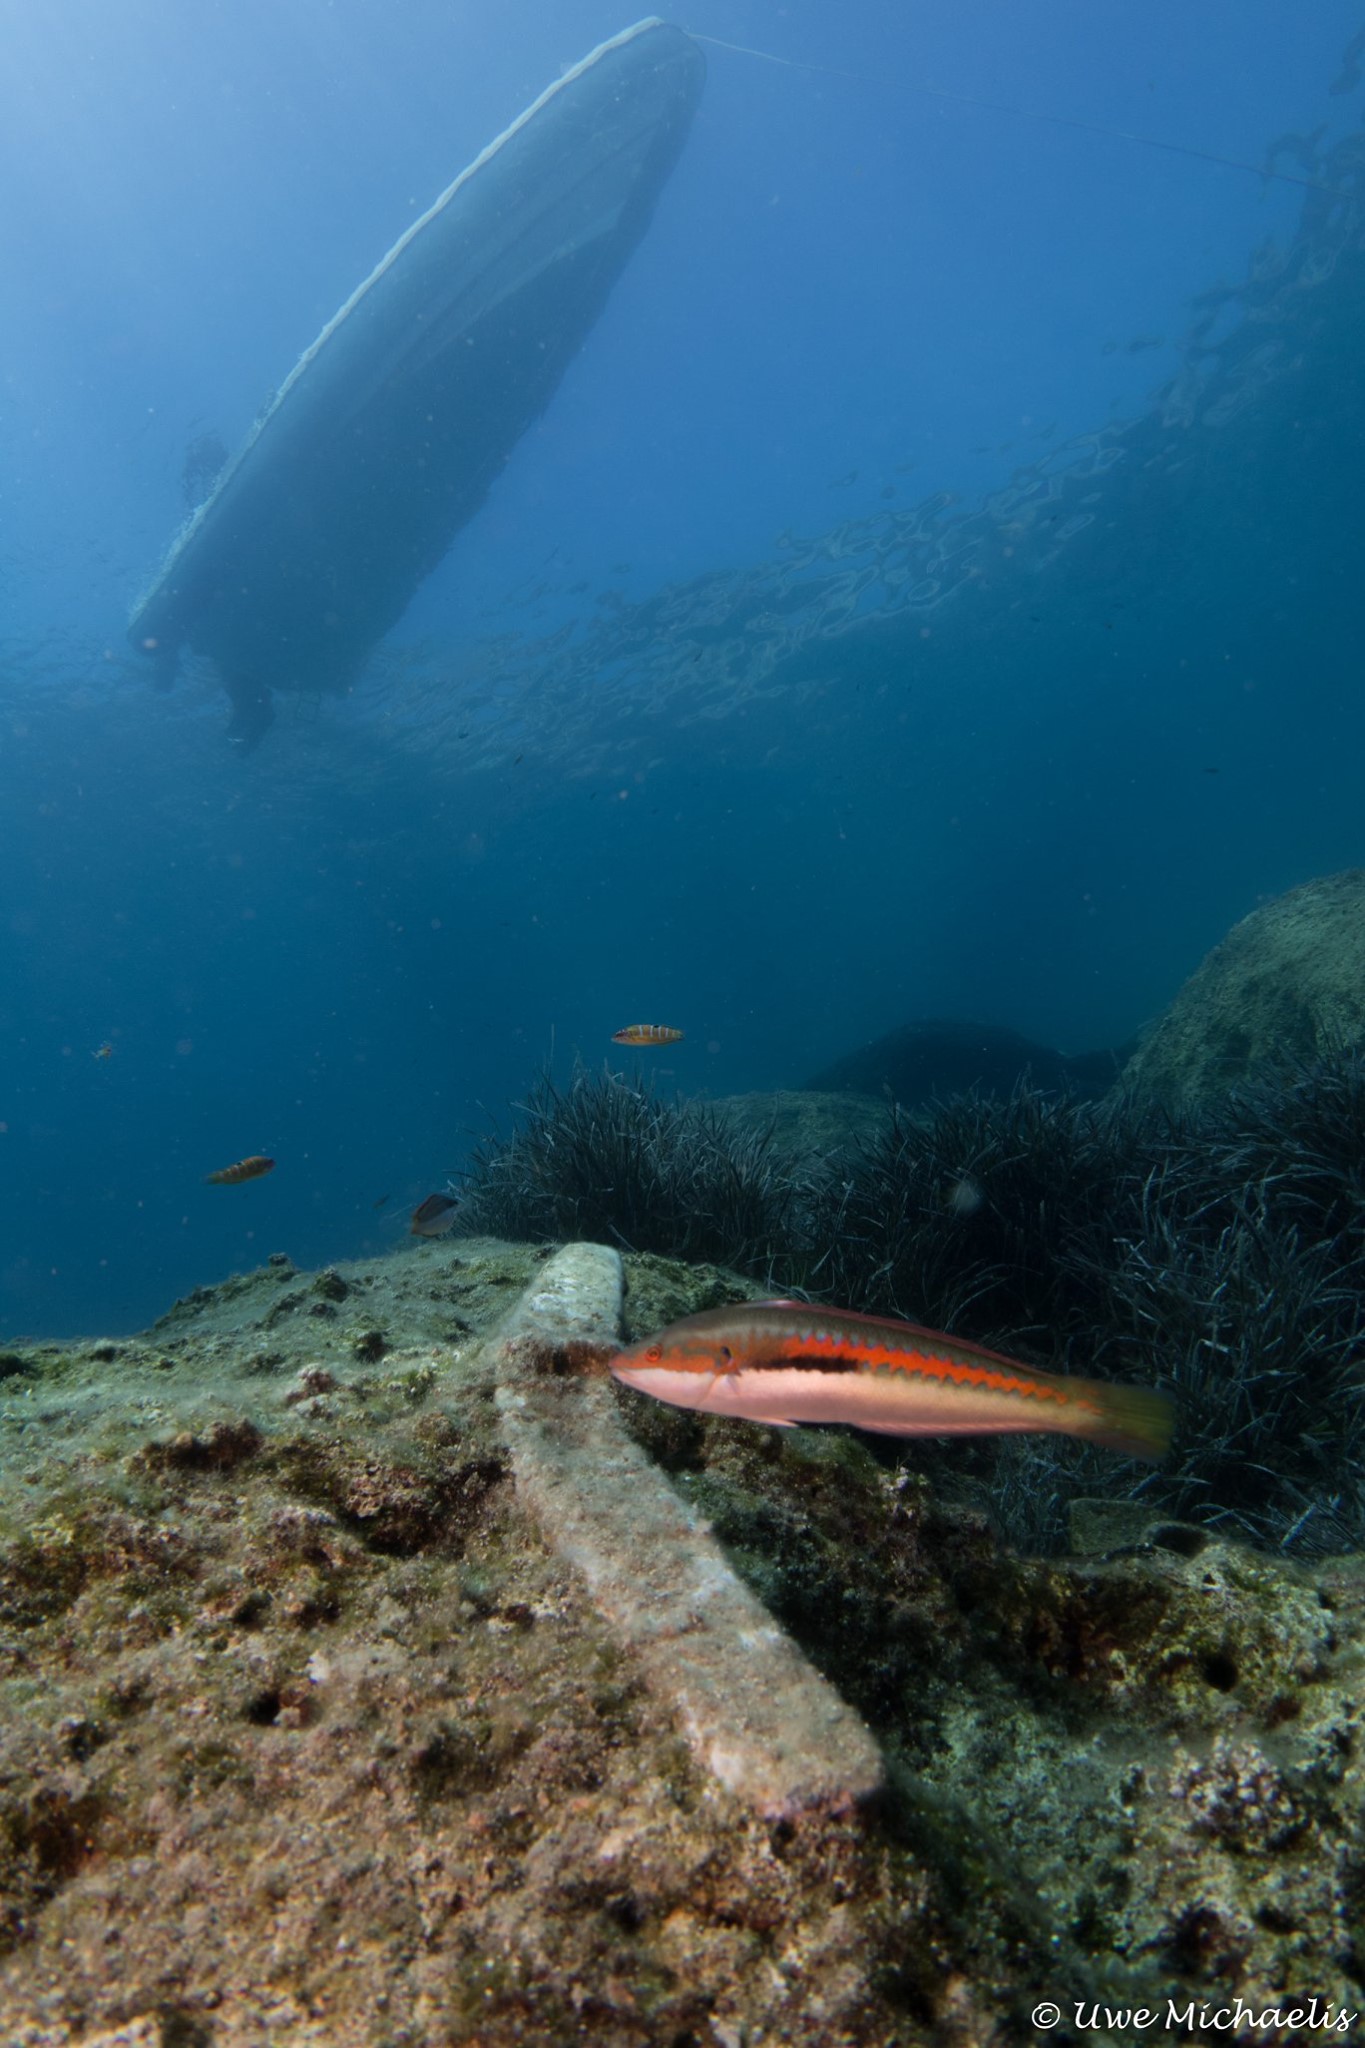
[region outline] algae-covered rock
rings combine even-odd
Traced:
[[[497,1343],[498,1406],[513,1459],[518,1497],[537,1517],[552,1546],[573,1565],[654,1689],[670,1703],[693,1750],[718,1781],[761,1815],[788,1820],[821,1809],[844,1813],[882,1787],[882,1766],[876,1744],[856,1714],[811,1667],[729,1565],[706,1523],[685,1504],[653,1461],[623,1428],[609,1380],[564,1369],[585,1346],[589,1365],[599,1364],[619,1343],[623,1275],[620,1255],[608,1246],[574,1245],[563,1248],[504,1325]]]
[[[1263,905],[1241,921],[1207,957],[1123,1071],[1122,1086],[1131,1096],[1180,1111],[1209,1105],[1260,1070],[1289,1062],[1301,1062],[1337,1048],[1365,1045],[1365,870],[1356,869],[1311,881]]]
[[[793,1162],[808,1168],[853,1152],[859,1142],[874,1135],[886,1120],[888,1101],[884,1094],[871,1098],[856,1094],[805,1090],[780,1090],[743,1094],[720,1099],[714,1106],[717,1112],[741,1130],[770,1133],[774,1150]]]
[[[1325,1566],[1314,1576],[1177,1523],[1124,1529],[1115,1553],[1062,1561],[1011,1557],[980,1514],[937,1498],[921,1477],[885,1471],[855,1439],[714,1423],[678,1484],[706,1512],[772,1610],[861,1710],[885,1746],[895,1793],[890,1827],[928,1871],[944,1948],[969,1964],[974,1991],[1009,1981],[992,1940],[1051,1962],[1040,1973],[1118,2007],[1257,1996],[1268,1985],[1284,1989],[1286,2008],[1313,1996],[1351,2005],[1359,1930],[1358,1816],[1365,1780],[1357,1733],[1362,1591],[1356,1565]],[[904,1929],[897,1964],[906,1987],[923,1984],[924,1954]]]
[[[1122,1059],[1107,1051],[1067,1055],[1001,1026],[957,1019],[914,1019],[848,1052],[815,1075],[806,1086],[813,1091],[847,1092],[896,1101],[908,1108],[969,1091],[1007,1097],[1024,1082],[1047,1091],[1058,1090],[1090,1097],[1102,1093],[1113,1081]]]
[[[551,1254],[467,1240],[418,1245],[317,1278],[279,1266],[201,1293],[142,1339],[25,1348],[0,1387],[0,2039],[19,2048],[298,2042],[306,2048],[565,2048],[739,2047],[899,2048],[1014,2041],[1039,2002],[1145,2003],[1347,1997],[1365,1933],[1358,1822],[1365,1794],[1357,1705],[1365,1662],[1365,1578],[1356,1559],[1301,1570],[1178,1523],[1077,1515],[1078,1557],[1014,1556],[993,1530],[983,1458],[885,1461],[849,1432],[781,1431],[672,1411],[601,1377],[600,1328],[557,1297]],[[747,1289],[722,1271],[637,1256],[625,1259],[625,1321],[652,1324]],[[815,1744],[868,1791],[883,1759],[887,1784],[875,1799],[767,1799],[768,1772],[806,1783]],[[779,1693],[793,1673],[809,1712],[788,1727]],[[392,1347],[371,1361],[356,1346],[377,1325]],[[692,1682],[694,1642],[714,1682]]]
[[[932,1887],[916,1861],[879,1840],[867,1814],[806,1805],[794,1821],[758,1810],[751,1783],[726,1791],[733,1752],[715,1725],[699,1759],[689,1651],[699,1601],[737,1713],[762,1730],[775,1662],[798,1675],[805,1661],[729,1571],[681,1501],[673,1517],[704,1569],[660,1580],[674,1610],[659,1617],[635,1565],[632,1499],[668,1485],[652,1462],[612,1499],[585,1468],[582,1499],[616,1591],[607,1600],[565,1555],[584,1534],[571,1494],[588,1441],[526,1443],[544,1398],[560,1396],[573,1426],[578,1346],[610,1332],[579,1328],[554,1287],[555,1260],[524,1247],[427,1244],[315,1277],[279,1265],[196,1294],[144,1340],[31,1348],[0,1386],[0,2036],[9,2048],[69,2048],[125,2028],[129,2042],[292,2043],[348,2048],[601,2042],[608,2048],[753,2040],[777,2022],[790,2042],[867,2044],[926,2038],[878,1986],[892,1927],[920,1923]],[[636,1305],[689,1311],[730,1285],[722,1275],[637,1258],[629,1276]],[[860,1724],[813,1673],[800,1682],[838,1767]],[[499,1357],[545,1325],[548,1386],[503,1379],[504,1413],[493,1402]],[[378,1319],[394,1341],[381,1361],[357,1360],[357,1338]],[[615,1430],[615,1392],[600,1377],[582,1385]],[[546,1474],[557,1459],[566,1501],[546,1514]],[[744,1694],[749,1634],[760,1635],[754,1700]],[[549,1545],[522,1498],[534,1478]],[[777,1746],[754,1769],[792,1775]]]

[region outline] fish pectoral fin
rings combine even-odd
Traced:
[[[729,1419],[757,1421],[772,1426],[788,1429],[796,1426],[793,1420],[762,1413],[748,1413],[742,1407],[735,1409],[715,1409],[709,1405],[718,1383],[737,1375],[739,1368],[736,1364],[730,1364],[713,1372],[701,1400],[697,1403],[695,1413],[718,1414]]]

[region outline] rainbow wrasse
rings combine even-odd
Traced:
[[[842,1424],[898,1436],[1045,1432],[1076,1437],[1154,1463],[1170,1448],[1172,1404],[1154,1389],[1036,1371],[980,1346],[902,1322],[787,1300],[734,1305],[687,1318],[611,1359],[611,1371],[621,1382],[675,1406],[784,1426],[800,1423]]]

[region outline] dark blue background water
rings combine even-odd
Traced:
[[[280,1248],[311,1262],[383,1241],[380,1219],[457,1166],[484,1106],[502,1112],[550,1050],[598,1059],[622,1022],[656,1018],[688,1031],[657,1069],[687,1091],[790,1085],[859,1040],[913,1015],[977,1015],[1074,1049],[1126,1039],[1257,897],[1361,859],[1359,652],[1360,288],[1350,263],[1259,319],[1281,348],[1262,389],[1162,432],[1159,464],[1127,459],[1101,481],[1091,527],[1051,555],[1035,546],[916,625],[866,612],[842,638],[816,635],[761,694],[718,696],[613,656],[600,593],[628,610],[713,571],[785,589],[779,534],[824,535],[947,489],[964,509],[1069,437],[1152,414],[1149,394],[1179,373],[1193,295],[1240,278],[1267,235],[1291,244],[1305,193],[1238,171],[1066,126],[923,95],[928,86],[1257,161],[1282,131],[1358,126],[1361,93],[1328,93],[1360,6],[934,3],[697,5],[684,26],[793,60],[783,67],[713,46],[701,115],[647,237],[565,384],[358,694],[342,703],[289,703],[258,755],[223,748],[224,699],[206,676],[157,699],[124,646],[122,621],[180,519],[185,444],[208,426],[233,446],[301,351],[416,212],[563,67],[628,18],[603,4],[122,4],[0,6],[4,402],[0,441],[0,1327],[36,1331],[135,1326],[187,1287]],[[572,618],[591,655],[556,692],[497,635],[541,635]],[[279,1157],[272,1179],[240,1190],[205,1189],[204,1172],[253,1149]],[[1234,299],[1212,339],[1234,337],[1249,308]],[[1250,388],[1219,358],[1214,389]]]

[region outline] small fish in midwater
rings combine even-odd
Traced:
[[[634,1024],[612,1034],[613,1043],[636,1047],[669,1044],[681,1041],[685,1035],[682,1031],[668,1026],[648,1024]]]
[[[251,1155],[222,1169],[212,1172],[205,1177],[207,1184],[235,1184],[258,1178],[272,1171],[275,1165],[275,1159],[262,1155]]]
[[[610,1370],[621,1382],[672,1405],[783,1426],[799,1423],[843,1424],[897,1436],[1046,1432],[1073,1436],[1155,1463],[1169,1450],[1173,1413],[1167,1397],[1147,1388],[1039,1372],[973,1344],[898,1321],[787,1300],[738,1304],[687,1318],[610,1360]]]
[[[112,1043],[105,1041],[91,1053],[92,1060],[103,1061],[110,1059],[113,1055],[114,1048]]]
[[[432,1238],[444,1235],[453,1227],[458,1207],[458,1199],[438,1192],[425,1198],[412,1212],[409,1227],[411,1235]]]

